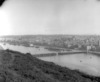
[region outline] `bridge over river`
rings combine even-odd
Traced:
[[[39,54],[35,54],[32,56],[38,57],[42,57],[53,56],[64,55],[68,55],[77,54],[84,53],[88,55],[88,54],[92,54],[95,55],[100,56],[100,52],[92,51],[87,51],[89,52],[85,51],[81,51],[77,50],[79,51],[70,51],[62,52],[50,53]]]

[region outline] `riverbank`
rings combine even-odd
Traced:
[[[42,60],[38,59],[34,57],[30,54],[29,53],[25,54],[22,53],[9,50],[1,50],[0,53],[0,82],[100,82],[100,77],[96,77],[87,75],[79,72],[80,71],[73,70],[67,69],[69,68],[59,66],[54,64],[55,63],[50,62],[46,62]]]
[[[52,56],[63,55],[67,55],[71,54],[69,55],[74,54],[81,54],[79,53],[91,54],[95,55],[100,56],[100,52],[94,51],[88,51],[87,53],[87,50],[74,50],[76,49],[70,50],[61,48],[57,48],[53,47],[55,48],[52,48],[48,47],[50,48],[44,47],[37,47],[39,48],[33,47],[28,47],[22,46],[18,46],[7,44],[3,45],[5,44],[0,44],[4,49],[8,49],[21,52],[24,53],[30,53],[35,57],[43,57]]]

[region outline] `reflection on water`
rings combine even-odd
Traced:
[[[100,57],[90,54],[75,54],[71,55],[66,55],[60,56],[62,55],[58,56],[46,57],[42,57],[38,58],[46,61],[48,61],[53,62],[59,65],[67,67],[71,69],[77,69],[88,74],[93,75],[100,76]]]

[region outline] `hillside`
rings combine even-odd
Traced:
[[[86,75],[74,70],[71,70],[67,68],[56,65],[54,63],[48,62],[43,61],[38,59],[34,57],[30,54],[29,53],[25,54],[20,53],[18,52],[7,50],[1,50],[0,53],[0,82],[100,82],[100,78],[98,77],[94,77]]]

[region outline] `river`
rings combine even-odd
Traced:
[[[48,51],[50,50],[43,48],[45,47],[37,47],[39,48],[35,47],[27,47],[20,45],[12,45],[5,43],[7,44],[1,43],[0,44],[2,48],[3,46],[3,49],[8,49],[21,52],[22,53],[30,53],[34,55],[35,54],[39,54],[52,53],[56,53],[53,51]]]
[[[70,68],[71,69],[76,70],[74,69],[81,71],[90,75],[96,76],[100,76],[100,57],[92,54],[73,54],[71,55],[61,55],[57,56],[45,57],[40,57],[40,59],[47,61],[53,62],[61,66]]]
[[[43,57],[37,57],[40,59],[45,61],[54,62],[54,63],[59,65],[65,67],[69,68],[73,70],[78,70],[87,74],[95,76],[100,76],[100,56],[95,55],[91,54],[84,54],[80,53],[78,54],[64,55],[51,56]],[[17,51],[24,53],[30,52],[31,54],[35,54],[48,53],[52,53],[52,51],[50,51],[42,47],[37,48],[33,47],[16,46],[8,44],[4,45],[5,44],[0,44],[4,49],[9,49]]]

